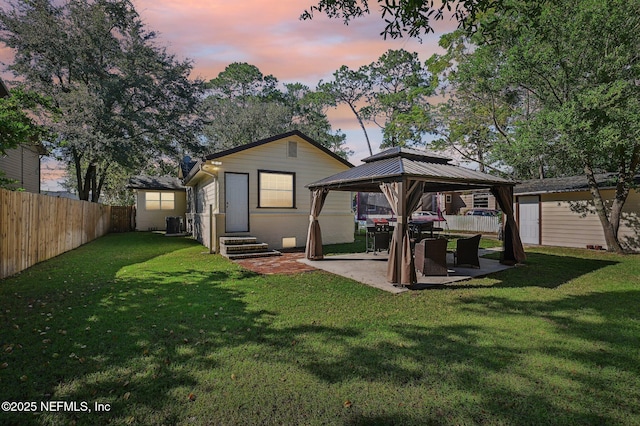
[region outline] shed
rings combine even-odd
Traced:
[[[136,202],[136,231],[166,230],[167,217],[180,217],[184,223],[186,208],[186,189],[178,178],[172,177],[159,177],[143,176],[132,176],[127,187],[134,190]]]
[[[512,202],[515,182],[495,176],[449,164],[451,159],[432,153],[399,147],[394,147],[364,159],[363,164],[312,183],[307,186],[313,192],[313,198],[306,251],[307,259],[322,259],[322,239],[318,218],[323,208],[324,199],[330,191],[383,192],[398,219],[393,235],[386,278],[389,282],[405,285],[413,284],[416,279],[413,258],[410,248],[407,222],[425,192],[440,192],[487,188],[493,193],[505,214],[504,248],[501,261],[505,263],[522,262],[526,259],[513,213]]]
[[[516,185],[514,189],[515,214],[519,225],[522,242],[526,244],[584,248],[607,248],[601,223],[595,211],[586,176],[585,175],[565,177],[528,180]],[[619,240],[628,250],[640,251],[640,193],[637,188],[631,191],[624,206],[619,233]],[[595,176],[597,182],[604,200],[612,200],[615,194],[616,173],[602,173]],[[634,178],[636,185],[640,185],[640,174]]]

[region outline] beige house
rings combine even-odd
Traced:
[[[40,193],[40,182],[41,176],[40,161],[40,157],[47,153],[40,143],[25,143],[16,148],[7,150],[5,155],[0,156],[0,171],[4,172],[4,177],[16,181],[12,186],[16,188],[21,188],[28,192],[36,193]],[[0,98],[9,96],[9,92],[1,78],[0,81]]]
[[[601,247],[607,249],[601,224],[595,212],[585,176],[525,181],[514,188],[515,215],[519,226],[521,239],[524,244],[586,248]],[[629,249],[636,251],[640,250],[640,194],[637,189],[632,190],[624,206],[621,227],[619,233],[620,242]],[[604,200],[612,200],[615,192],[610,174],[596,175]],[[640,175],[635,180],[640,183]]]
[[[219,252],[219,237],[255,237],[259,242],[267,243],[270,249],[305,247],[309,224],[311,194],[306,185],[330,175],[353,167],[350,163],[297,130],[209,155],[195,163],[184,179],[188,197],[186,228],[199,241],[213,252]],[[354,214],[352,210],[350,193],[331,193],[326,199],[320,224],[323,230],[323,243],[328,244],[354,241]]]
[[[135,176],[130,179],[127,187],[134,190],[136,202],[136,231],[144,231],[167,230],[167,218],[178,218],[184,224],[186,205],[186,189],[182,184],[178,178],[166,177]]]

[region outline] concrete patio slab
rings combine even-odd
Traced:
[[[396,294],[408,291],[408,288],[396,286],[386,281],[386,276],[388,255],[384,253],[355,253],[330,256],[326,256],[323,260],[298,259],[298,261],[318,269],[346,277],[373,287]],[[490,274],[508,269],[513,266],[502,265],[495,260],[480,258],[480,269],[454,266],[452,254],[448,254],[449,276],[422,276],[418,271],[417,276],[417,283],[410,289],[423,289],[440,286]],[[487,252],[481,249],[480,256]]]

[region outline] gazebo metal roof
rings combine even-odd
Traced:
[[[404,178],[425,182],[425,191],[446,191],[493,187],[498,185],[503,186],[514,186],[516,182],[459,166],[449,164],[450,159],[429,152],[395,147],[364,159],[363,164],[307,185],[309,189],[324,187],[333,190],[343,190],[367,192],[380,192],[379,183],[395,181]]]

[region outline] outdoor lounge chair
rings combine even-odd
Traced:
[[[447,240],[440,238],[427,238],[420,241],[415,247],[415,261],[416,269],[421,272],[423,276],[448,276],[448,270],[446,262],[447,248]]]
[[[454,264],[459,265],[468,265],[476,268],[480,268],[478,252],[481,235],[479,234],[469,238],[461,238],[456,241],[456,249],[454,253]]]

